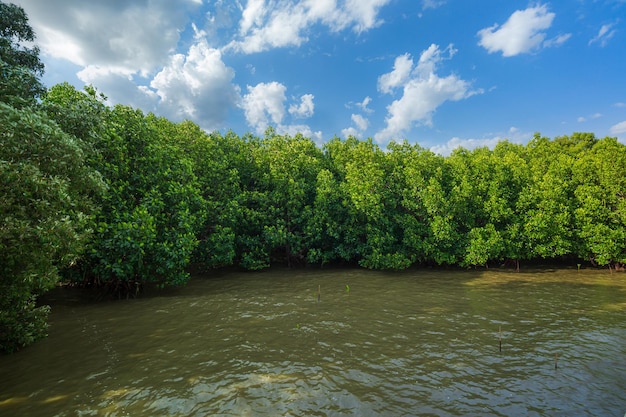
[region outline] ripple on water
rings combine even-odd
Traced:
[[[190,416],[222,415],[287,416],[470,415],[485,416],[622,415],[626,409],[626,322],[624,285],[611,286],[604,278],[592,276],[589,285],[556,272],[540,274],[446,273],[416,271],[398,274],[345,270],[237,274],[195,282],[177,295],[117,303],[77,306],[64,310],[53,309],[50,337],[8,359],[0,357],[0,415],[59,416],[87,415],[100,416],[147,415]],[[317,302],[318,285],[322,290],[321,302]]]

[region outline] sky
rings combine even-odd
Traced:
[[[536,132],[552,138],[577,132],[593,132],[598,137],[612,136],[626,144],[626,0],[559,0],[534,2],[489,0],[3,0],[23,6],[36,33],[46,71],[42,81],[48,86],[67,81],[80,89],[89,83],[108,97],[108,103],[130,105],[177,122],[189,119],[208,131],[262,134],[271,125],[280,135],[302,133],[320,145],[334,137],[371,138],[384,149],[389,142],[406,140],[447,156],[454,147],[494,146],[500,139],[525,144]]]

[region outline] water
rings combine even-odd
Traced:
[[[73,299],[77,294],[67,289],[55,295],[49,337],[14,355],[0,357],[0,416],[21,416],[546,416],[623,416],[626,411],[626,275],[597,271],[564,270],[514,273],[499,271],[419,271],[388,273],[354,270],[274,270],[261,273],[234,273],[194,279],[186,288],[155,296],[120,302],[88,303]]]

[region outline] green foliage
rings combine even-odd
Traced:
[[[99,94],[92,86],[87,86],[83,92],[77,90],[67,82],[53,86],[47,91],[43,97],[41,105],[42,110],[61,127],[63,131],[83,140],[86,144],[93,145],[102,133],[104,119],[107,109],[104,103],[106,99],[105,95]]]
[[[58,269],[69,266],[78,259],[91,232],[90,228],[93,205],[89,196],[98,194],[103,188],[98,174],[85,165],[85,155],[80,142],[75,138],[62,132],[54,122],[28,108],[19,110],[0,102],[0,138],[2,145],[0,149],[0,251],[3,255],[0,259],[0,350],[11,351],[29,343],[45,334],[46,308],[34,308],[34,297],[53,287],[58,281]]]
[[[101,210],[97,220],[97,233],[91,242],[89,254],[81,265],[83,276],[96,283],[128,290],[149,282],[164,286],[177,285],[187,282],[188,274],[185,269],[197,244],[196,236],[202,223],[203,203],[192,164],[178,144],[166,135],[169,122],[124,106],[117,106],[104,113],[102,133],[94,145],[101,158],[97,162],[97,169],[102,173],[109,189],[100,202]]]
[[[282,261],[290,265],[292,261],[303,263],[307,256],[307,225],[310,219],[315,196],[315,180],[320,169],[321,152],[311,140],[300,135],[294,137],[279,135],[272,129],[268,129],[264,138],[260,140],[251,140],[247,142],[247,156],[251,162],[254,174],[242,183],[242,191],[238,199],[238,206],[240,215],[237,230],[237,243],[241,256],[241,265],[246,268],[259,269],[270,265],[273,259]]]
[[[588,146],[576,162],[573,173],[577,184],[574,194],[576,205],[574,215],[576,226],[576,231],[581,242],[579,249],[579,255],[601,265],[626,264],[626,146],[613,139],[607,139],[600,141],[596,141],[590,150]]]
[[[195,262],[202,263],[210,268],[231,265],[235,256],[235,229],[238,212],[237,198],[241,192],[239,181],[239,166],[236,162],[242,145],[239,138],[230,133],[224,137],[217,132],[208,135],[196,125],[188,121],[173,126],[162,119],[159,128],[167,133],[168,137],[176,143],[190,160],[193,172],[197,179],[198,190],[203,200],[203,204],[198,214],[200,221],[197,246],[192,257]]]
[[[565,255],[571,254],[575,245],[574,239],[573,212],[574,208],[573,193],[576,185],[572,180],[572,168],[575,158],[568,150],[569,147],[563,148],[565,141],[562,137],[559,142],[536,136],[527,146],[529,157],[530,179],[529,186],[520,192],[519,203],[519,209],[522,216],[521,223],[524,229],[526,258],[553,258]]]
[[[44,67],[39,58],[39,50],[37,46],[30,48],[19,45],[24,42],[33,42],[35,38],[34,32],[23,9],[17,5],[0,2],[0,101],[18,108],[36,104],[36,99],[44,93],[45,89],[38,78],[43,74]]]

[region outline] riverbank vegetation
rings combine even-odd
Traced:
[[[64,82],[46,90],[39,79],[43,72],[37,49],[20,45],[35,40],[23,9],[0,2],[0,216],[0,351],[13,351],[45,335],[46,307],[36,307],[35,298],[60,281],[105,288],[121,296],[133,295],[148,283],[164,286],[181,285],[189,279],[186,269],[191,262],[209,268],[234,266],[255,271],[277,263],[293,265],[357,264],[365,268],[400,270],[415,265],[489,266],[538,259],[564,259],[617,269],[626,264],[626,146],[612,138],[597,139],[592,133],[579,133],[550,139],[537,134],[525,145],[502,141],[493,148],[459,149],[445,157],[408,142],[393,142],[384,150],[371,140],[333,138],[320,147],[307,137],[282,135],[269,127],[264,136],[207,133],[191,121],[178,123],[123,105],[108,106],[106,98],[89,85],[83,92]]]

